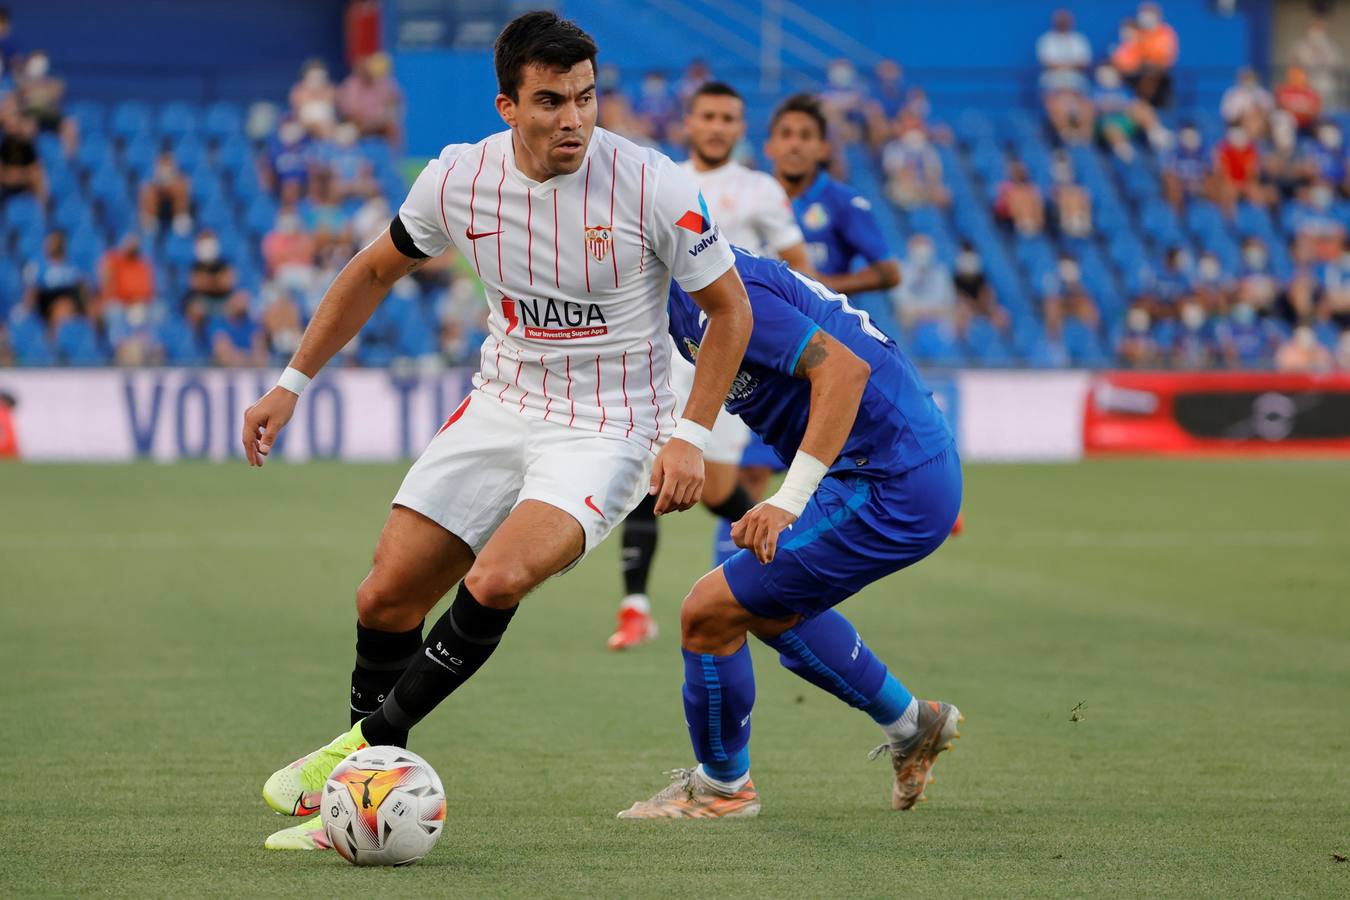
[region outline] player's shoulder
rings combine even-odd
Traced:
[[[836,206],[852,208],[871,212],[872,204],[870,200],[851,186],[822,173],[819,177],[827,180],[823,187],[822,194],[828,197]]]
[[[510,140],[510,130],[491,134],[476,142],[453,143],[445,145],[436,158],[436,162],[444,169],[454,169],[460,161],[466,157],[476,158],[481,155],[487,150],[502,150],[504,142]]]
[[[606,129],[596,127],[592,135],[593,153],[599,151],[616,156],[617,160],[633,164],[644,164],[649,168],[664,168],[677,169],[681,167],[658,149],[640,144]]]

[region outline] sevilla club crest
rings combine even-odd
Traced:
[[[599,262],[603,262],[612,249],[612,235],[610,226],[587,226],[585,230],[585,243],[589,254]]]

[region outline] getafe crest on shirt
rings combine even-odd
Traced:
[[[598,262],[604,262],[612,248],[612,234],[610,226],[586,226],[585,231],[585,243],[590,254]]]

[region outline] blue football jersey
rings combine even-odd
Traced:
[[[850,272],[854,259],[861,257],[868,265],[891,257],[872,210],[870,202],[850,188],[821,171],[805,192],[792,200],[793,210],[803,233],[812,264],[818,272],[829,276]]]
[[[793,375],[802,352],[817,329],[823,329],[871,366],[871,374],[852,431],[838,459],[829,462],[831,471],[886,476],[902,473],[931,460],[954,442],[946,420],[911,362],[888,336],[873,325],[866,313],[851,306],[847,298],[777,262],[734,247],[737,270],[747,290],[754,318],[753,331],[741,367],[725,400],[726,409],[737,415],[787,463],[794,457],[804,434],[809,414],[810,383]],[[707,325],[706,314],[672,281],[669,300],[670,332],[681,355],[694,362]]]

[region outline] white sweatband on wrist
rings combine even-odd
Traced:
[[[828,471],[828,466],[806,453],[798,450],[778,491],[763,502],[784,510],[795,516],[800,517],[810,497],[817,489],[820,482]]]
[[[276,385],[297,395],[301,395],[312,379],[295,368],[287,367],[278,380]]]
[[[711,437],[711,430],[689,419],[680,418],[672,435],[672,439],[679,439],[696,447],[700,452],[704,451]]]

